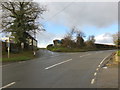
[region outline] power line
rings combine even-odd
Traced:
[[[44,22],[48,22],[47,21],[52,19],[60,13],[62,12],[70,6],[71,6],[73,2],[72,2],[66,6],[61,10],[48,19]]]

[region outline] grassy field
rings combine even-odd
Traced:
[[[10,62],[8,61],[12,62],[19,61],[29,60],[35,58],[35,56],[34,56],[32,51],[23,51],[25,52],[15,53],[17,54],[13,53],[10,53],[10,59],[9,57],[8,59],[7,52],[3,52],[2,55],[2,61],[5,62]]]

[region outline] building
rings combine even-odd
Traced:
[[[28,33],[25,33],[27,37],[27,40],[26,45],[28,46],[24,47],[32,50],[37,49],[37,40]]]
[[[2,50],[7,51],[8,45],[10,47],[10,51],[13,52],[18,52],[22,49],[29,50],[36,50],[37,48],[37,40],[30,35],[29,33],[25,33],[25,34],[27,38],[25,43],[21,43],[21,47],[19,44],[19,46],[15,43],[14,38],[12,38],[6,37],[2,39]],[[10,42],[10,46],[9,44]]]
[[[53,40],[54,46],[61,46],[62,42],[61,40]]]

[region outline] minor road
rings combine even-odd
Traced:
[[[68,53],[53,53],[49,51],[45,50],[45,55],[40,55],[42,56],[33,60],[27,61],[18,62],[2,66],[2,75],[3,83],[2,88],[90,88],[97,87],[94,85],[95,81],[95,75],[97,75],[97,72],[104,59],[105,58],[113,52],[116,50],[93,51],[86,52]]]

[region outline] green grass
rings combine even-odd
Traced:
[[[54,52],[83,52],[88,50],[77,48],[71,48],[59,47],[52,47],[47,49]]]
[[[8,59],[7,52],[3,52],[2,55],[2,61],[5,62],[9,62],[22,61],[29,60],[35,58],[35,56],[34,56],[32,51],[23,51],[25,52],[15,53],[17,54],[13,53],[10,53],[10,59],[9,57]]]
[[[120,56],[120,49],[118,52],[118,56]]]
[[[93,51],[106,50],[111,50],[107,48],[99,48],[101,49],[95,48],[85,48],[87,47],[79,48],[73,48],[59,47],[53,47],[55,46],[47,48],[49,50],[55,52],[82,52],[89,51]]]

